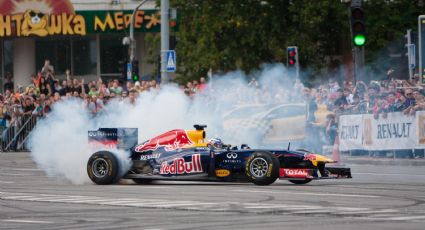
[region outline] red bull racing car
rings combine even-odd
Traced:
[[[317,179],[330,179],[351,178],[350,168],[326,166],[327,163],[335,163],[332,159],[303,150],[294,151],[289,150],[250,149],[247,145],[243,145],[239,148],[222,144],[218,138],[210,141],[205,141],[205,126],[195,125],[195,130],[188,130],[178,129],[169,131],[137,145],[137,129],[121,128],[104,128],[94,131],[89,131],[88,136],[91,144],[101,147],[109,146],[106,150],[98,151],[92,154],[87,163],[87,170],[89,178],[96,184],[112,184],[121,179],[130,179],[140,184],[149,183],[155,180],[209,181],[224,182],[251,182],[257,185],[270,185],[278,179],[288,180],[295,184],[305,184]],[[118,149],[129,151],[132,164],[131,168],[122,175],[119,167],[123,167],[112,149]]]

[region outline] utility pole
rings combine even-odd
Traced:
[[[409,76],[409,80],[412,81],[413,78],[414,70],[416,67],[416,63],[415,46],[411,41],[411,29],[409,29],[408,28],[407,33],[405,36],[407,40],[407,44],[406,44],[408,61]]]
[[[168,83],[169,81],[168,73],[166,70],[166,62],[167,64],[166,55],[166,51],[169,50],[169,0],[161,0],[161,83]]]

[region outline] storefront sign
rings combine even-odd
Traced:
[[[34,36],[44,37],[51,35],[78,35],[83,36],[87,34],[108,33],[122,33],[129,28],[131,19],[132,11],[79,11],[75,12],[73,7],[69,0],[5,0],[0,2],[0,37],[11,37]],[[134,22],[135,32],[160,32],[160,16],[158,10],[141,10],[136,12]],[[171,21],[171,27],[175,29],[176,21]]]
[[[86,22],[87,34],[97,33],[112,33],[128,31],[130,25],[131,19],[132,11],[80,11],[77,13],[85,18]],[[141,10],[136,12],[134,24],[135,32],[160,32],[160,16],[159,11],[155,10]]]

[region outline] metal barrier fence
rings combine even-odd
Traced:
[[[1,138],[1,151],[27,151],[25,144],[31,131],[33,130],[36,125],[37,121],[37,115],[32,115],[30,116],[24,116],[20,117],[12,122],[7,129],[3,130]]]

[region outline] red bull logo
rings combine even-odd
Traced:
[[[202,168],[201,159],[201,155],[199,154],[195,154],[193,155],[192,156],[192,160],[189,162],[185,162],[183,158],[178,158],[174,159],[172,163],[169,165],[167,161],[162,162],[160,169],[160,174],[181,174],[198,173],[203,172]]]
[[[184,147],[191,146],[194,144],[189,138],[185,130],[177,129],[179,130],[173,130],[160,135],[140,145],[135,148],[135,151],[138,152],[152,151],[157,149],[160,147],[164,147],[166,151],[171,151],[180,148]]]

